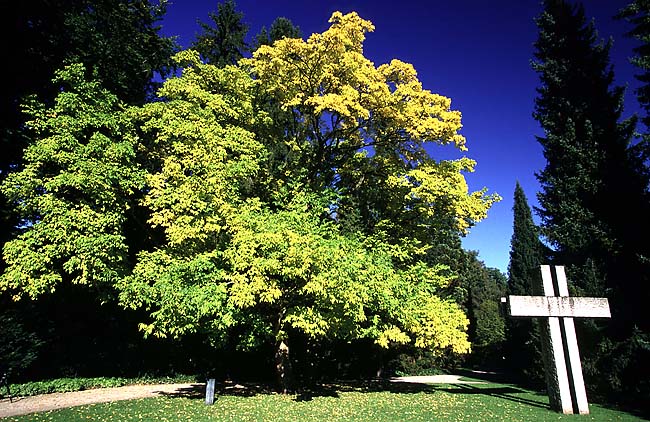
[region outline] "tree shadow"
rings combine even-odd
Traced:
[[[340,390],[337,385],[333,384],[315,384],[310,386],[299,389],[296,394],[295,401],[300,402],[310,401],[317,397],[329,397],[338,398],[340,397],[339,392]]]
[[[370,380],[368,381],[339,381],[327,384],[320,384],[300,391],[296,397],[295,401],[309,401],[316,397],[339,397],[340,392],[360,392],[364,393],[381,392],[388,392],[396,394],[418,394],[422,393],[431,394],[438,392],[444,392],[452,394],[483,395],[540,408],[548,409],[549,405],[540,394],[539,400],[528,397],[522,397],[523,394],[530,395],[530,391],[508,385],[474,384],[432,384],[401,382],[395,382],[388,380]]]
[[[407,383],[397,383],[386,380],[345,380],[338,381],[315,383],[304,385],[294,391],[295,401],[309,401],[318,397],[333,397],[338,398],[340,392],[359,392],[366,393],[387,391],[398,394],[405,394],[427,392],[435,392],[433,386],[425,384]],[[236,383],[231,381],[215,382],[215,399],[222,396],[252,397],[258,395],[278,394],[272,383],[258,382],[260,383],[248,382]],[[194,399],[205,399],[206,383],[195,383],[188,387],[178,389],[172,392],[159,391],[155,392],[163,396]]]
[[[378,392],[388,392],[396,394],[434,394],[438,392],[444,392],[452,394],[481,395],[489,396],[535,407],[548,409],[548,403],[541,398],[537,400],[520,396],[531,393],[526,390],[507,385],[475,384],[432,384],[401,382],[395,382],[383,379],[373,380],[351,380],[315,383],[301,387],[294,392],[294,400],[298,402],[307,402],[319,397],[327,397],[340,398],[340,393],[351,392],[371,393]],[[229,381],[215,383],[215,400],[222,396],[252,397],[258,395],[278,394],[270,383],[236,383]],[[180,389],[173,392],[159,392],[159,394],[170,397],[186,398],[200,400],[205,398],[206,385],[202,383],[196,383],[189,387]]]
[[[339,393],[352,392],[368,393],[379,392],[389,392],[397,394],[413,394],[425,392],[431,393],[435,391],[434,387],[426,384],[408,383],[398,383],[387,380],[379,379],[375,380],[344,380],[326,383],[315,384],[307,388],[303,388],[297,394],[296,401],[308,401],[318,397],[339,397]]]
[[[245,383],[241,384],[228,381],[215,383],[215,399],[219,396],[227,396],[250,397],[260,394],[271,394],[275,392],[270,386],[263,383]],[[167,397],[171,397],[195,399],[204,399],[206,394],[206,383],[196,383],[188,387],[178,389],[172,392],[158,391],[156,393]]]
[[[200,398],[205,396],[205,384],[196,383],[189,386],[191,387],[180,388],[172,392],[166,391],[154,391],[154,393],[164,396],[168,397],[187,398],[193,399]]]
[[[484,387],[468,384],[454,384],[453,386],[437,387],[435,391],[441,391],[453,394],[461,394],[474,395],[472,394],[484,395],[506,400],[535,407],[547,409],[549,408],[548,403],[542,400],[536,400],[529,398],[518,396],[518,394],[528,394],[529,392],[525,390],[510,386]]]
[[[454,369],[452,374],[459,375],[466,378],[476,379],[492,383],[505,384],[512,384],[512,379],[510,375],[506,373],[502,372],[488,371],[483,371],[468,369],[464,369]]]

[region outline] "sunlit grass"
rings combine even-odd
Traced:
[[[592,421],[638,421],[642,419],[628,414],[591,405],[591,414],[587,416],[562,415],[548,410],[548,401],[546,397],[512,386],[500,384],[460,385],[425,385],[369,384],[361,386],[338,384],[308,394],[296,395],[283,395],[268,393],[256,393],[249,390],[240,390],[235,394],[219,395],[213,406],[206,406],[199,392],[193,397],[164,397],[98,404],[10,418],[5,421],[19,422],[122,421],[149,421],[153,422],[192,421],[370,421],[374,422],[393,421],[548,421],[569,420]]]

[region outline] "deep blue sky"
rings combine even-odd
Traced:
[[[531,206],[537,206],[536,193],[540,189],[534,174],[546,165],[535,136],[542,133],[532,114],[538,79],[530,66],[537,29],[532,19],[540,13],[541,8],[538,0],[459,0],[451,1],[419,0],[311,1],[269,0],[265,1],[237,0],[237,5],[250,29],[250,36],[257,34],[263,25],[268,27],[276,17],[284,16],[300,27],[305,37],[328,28],[328,20],[333,11],[349,12],[354,11],[375,24],[375,31],[367,36],[364,54],[378,65],[396,58],[413,64],[425,89],[452,98],[452,108],[462,111],[464,127],[461,132],[467,139],[467,156],[479,162],[475,172],[466,176],[471,190],[486,187],[504,198],[491,209],[487,219],[479,223],[463,241],[465,248],[479,251],[480,258],[489,266],[507,270],[512,229],[512,199],[516,180],[522,184]],[[638,109],[632,90],[636,85],[633,76],[636,70],[628,61],[636,42],[622,36],[629,28],[626,23],[611,18],[628,0],[585,0],[584,4],[587,17],[593,17],[601,37],[615,39],[611,54],[618,85],[628,85],[626,100],[626,116]],[[170,0],[162,32],[167,35],[176,35],[181,46],[188,48],[199,29],[197,19],[208,22],[208,12],[216,9],[217,1]],[[431,150],[435,158],[440,151]]]

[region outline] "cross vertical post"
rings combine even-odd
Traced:
[[[571,387],[577,410],[579,414],[589,414],[589,410],[579,352],[574,322],[572,317],[564,317],[563,319],[565,337],[566,341],[565,346],[566,354],[568,357],[570,373],[572,377]],[[558,287],[558,295],[561,297],[569,297],[568,287],[563,265],[555,267]],[[550,273],[550,266],[545,266],[547,271]]]
[[[510,317],[527,317],[544,318],[541,325],[542,350],[546,372],[547,386],[551,408],[566,414],[588,414],[589,411],[573,317],[590,317],[611,318],[607,298],[569,297],[567,282],[563,266],[555,266],[555,280],[549,265],[542,265],[541,270],[544,296],[509,296],[501,301],[507,303]]]
[[[567,414],[573,413],[571,395],[568,375],[562,339],[562,332],[560,324],[560,318],[550,316],[544,320],[541,324],[542,351],[546,367],[547,387],[551,409],[552,408]],[[555,291],[549,266],[542,266],[543,293],[546,297],[555,296]]]

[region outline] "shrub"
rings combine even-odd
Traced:
[[[184,375],[178,375],[173,377],[158,377],[146,376],[135,378],[105,377],[93,378],[60,378],[51,380],[37,381],[11,385],[11,390],[12,396],[30,396],[60,392],[69,392],[86,390],[91,389],[117,387],[136,384],[155,384],[162,383],[191,382],[195,381],[195,377]],[[6,390],[0,392],[0,398],[7,396]]]

